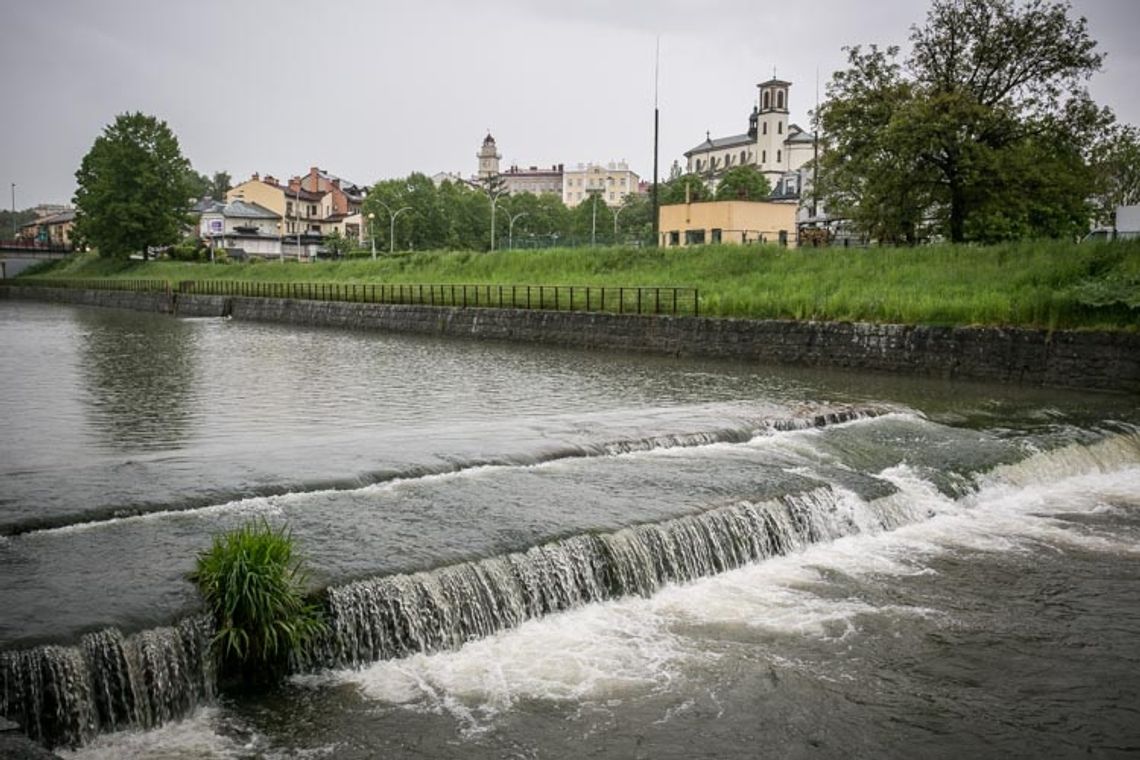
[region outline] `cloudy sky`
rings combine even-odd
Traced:
[[[285,178],[316,165],[360,184],[419,171],[475,172],[477,150],[487,129],[494,133],[506,166],[627,160],[642,177],[651,177],[655,43],[660,38],[661,171],[705,137],[744,132],[758,82],[776,74],[792,82],[792,119],[806,126],[818,70],[822,86],[844,60],[843,45],[905,43],[909,26],[925,18],[926,0],[811,0],[797,4],[744,0],[354,0],[315,2],[280,0],[7,0],[0,11],[0,70],[5,98],[0,160],[4,207],[14,182],[18,209],[44,202],[68,202],[74,190],[74,172],[95,138],[118,113],[138,110],[164,119],[179,137],[183,152],[201,173],[227,170],[239,181],[256,171]],[[1140,125],[1140,0],[1072,0],[1107,56],[1105,70],[1090,83],[1094,99],[1113,108],[1121,120]]]

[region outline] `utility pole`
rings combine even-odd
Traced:
[[[12,239],[14,242],[17,238],[17,221],[16,216],[15,193],[16,183],[12,182],[11,187],[12,221]]]

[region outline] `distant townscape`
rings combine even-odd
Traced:
[[[1085,83],[1104,63],[1083,18],[1072,18],[1066,5],[934,4],[923,26],[912,26],[909,54],[896,47],[848,47],[848,68],[832,73],[825,99],[815,105],[808,128],[792,120],[793,83],[773,75],[742,96],[738,130],[708,131],[659,175],[656,152],[652,177],[641,177],[624,159],[602,162],[506,163],[491,130],[476,143],[471,170],[424,172],[366,183],[315,166],[293,176],[258,171],[236,183],[224,170],[209,177],[193,171],[166,123],[145,114],[123,114],[98,138],[77,173],[76,209],[43,206],[17,214],[13,182],[12,245],[56,249],[90,247],[109,257],[163,255],[186,260],[278,259],[299,261],[427,250],[472,250],[609,245],[677,247],[707,244],[810,246],[916,245],[941,242],[990,244],[1018,240],[1133,236],[1140,199],[1140,132],[1092,101]],[[139,167],[140,149],[153,165]]]

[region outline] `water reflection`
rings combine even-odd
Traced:
[[[196,388],[199,382],[197,334],[187,322],[160,316],[141,321],[137,315],[108,310],[79,310],[77,318],[81,331],[79,368],[85,385],[80,396],[86,408],[86,427],[90,436],[117,450],[134,451],[176,448],[191,437],[197,399]]]

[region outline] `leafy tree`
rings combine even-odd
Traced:
[[[771,195],[771,186],[766,176],[753,165],[745,164],[728,170],[716,188],[716,200],[738,200],[761,201],[765,200]]]
[[[180,236],[192,191],[187,182],[188,161],[182,156],[177,139],[166,123],[141,113],[119,115],[100,135],[84,158],[76,175],[78,188],[73,199],[77,210],[76,227],[77,237],[96,247],[102,257],[123,257],[139,251],[147,259],[149,247],[174,244]]]
[[[213,174],[212,179],[209,184],[209,193],[210,197],[217,201],[221,202],[225,200],[226,193],[232,188],[232,177],[227,171],[218,171]]]
[[[212,197],[211,189],[212,185],[211,180],[204,174],[198,173],[188,163],[184,174],[185,184],[188,190],[188,197],[196,201],[206,197]]]
[[[834,214],[850,218],[859,228],[880,239],[913,241],[927,231],[940,232],[956,242],[1025,235],[1069,234],[1079,226],[1084,213],[1082,183],[1088,180],[1086,157],[1094,139],[1110,120],[1108,112],[1093,105],[1082,83],[1102,65],[1083,18],[1069,19],[1067,3],[1047,0],[934,0],[923,27],[912,27],[910,56],[900,63],[898,48],[849,48],[849,68],[834,75],[820,117],[828,145],[821,159],[820,193]]]
[[[687,201],[698,202],[712,199],[712,195],[705,182],[700,176],[691,173],[684,174],[661,185],[659,192],[659,205],[666,205],[683,203]]]
[[[649,194],[631,193],[625,197],[618,219],[618,232],[619,240],[635,240],[641,242],[647,242],[652,240],[653,232],[653,208],[652,199]]]
[[[486,250],[489,246],[490,208],[486,195],[464,182],[443,181],[438,192],[441,205],[448,222],[447,236],[444,247],[455,250]]]
[[[346,258],[359,251],[359,245],[355,239],[341,234],[339,230],[335,229],[332,232],[325,236],[323,244],[325,249],[332,255],[337,258]]]
[[[29,209],[16,211],[14,215],[11,210],[4,209],[0,211],[0,239],[6,239],[10,238],[14,239],[18,236],[20,227],[35,220],[36,216],[35,210]]]
[[[1122,125],[1113,129],[1094,147],[1092,159],[1096,190],[1094,200],[1098,221],[1105,224],[1114,223],[1116,207],[1140,203],[1140,131],[1134,125]]]

